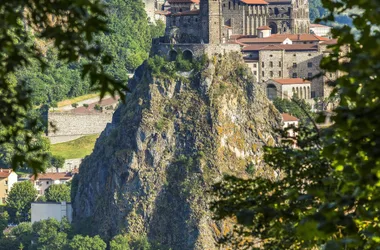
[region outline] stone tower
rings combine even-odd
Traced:
[[[309,5],[308,0],[285,0],[281,1],[277,0],[266,0],[269,4],[268,9],[268,24],[272,30],[272,34],[291,34],[310,33]]]
[[[291,19],[292,17],[292,26],[293,34],[308,33],[310,33],[310,27],[309,8],[309,4],[308,0],[292,0],[292,5],[293,9]]]
[[[201,23],[202,39],[204,43],[217,44],[221,43],[222,37],[221,25],[222,23],[222,13],[221,4],[220,0],[200,0]]]

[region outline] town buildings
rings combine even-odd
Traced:
[[[38,192],[39,195],[44,195],[47,188],[48,188],[52,185],[57,184],[63,184],[73,179],[74,173],[70,172],[68,173],[51,173],[39,174],[37,177],[33,176],[29,180],[33,182],[35,188]]]
[[[12,187],[17,181],[18,175],[11,169],[5,169],[1,168],[0,171],[0,204],[5,204],[8,194],[10,191]]]

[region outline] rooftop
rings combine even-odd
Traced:
[[[287,39],[290,39],[291,41],[298,42],[315,42],[328,41],[329,39],[327,38],[318,36],[314,34],[274,34],[270,36],[263,38],[250,38],[246,37],[236,38],[237,39],[239,43],[248,44],[252,44],[279,43],[279,44],[283,42]],[[261,27],[257,28],[260,29]]]
[[[258,30],[270,30],[272,29],[268,26],[261,26],[256,29]]]
[[[314,51],[318,50],[318,45],[312,44],[292,44],[288,45],[278,44],[268,44],[270,45],[264,44],[253,44],[255,45],[251,45],[245,46],[242,50],[243,52],[252,51],[271,50],[276,50],[295,51]]]
[[[277,83],[278,83],[282,85],[300,84],[310,84],[311,82],[307,80],[300,78],[285,78],[281,79],[271,79]]]
[[[70,180],[73,176],[74,175],[71,172],[67,173],[49,173],[39,174],[35,180],[35,176],[33,176],[29,179],[32,181],[37,180]]]
[[[1,167],[0,172],[0,178],[6,178],[12,173],[12,169],[2,169]]]
[[[195,9],[193,10],[181,12],[178,12],[174,14],[170,14],[173,16],[184,16],[193,15],[197,15],[201,12],[200,11],[199,9]]]
[[[300,120],[299,119],[287,113],[283,113],[281,114],[284,122],[296,121]]]
[[[200,0],[168,0],[168,3],[172,4],[173,3],[190,3],[190,4],[192,3],[199,4]]]
[[[242,2],[246,4],[259,5],[266,5],[269,3],[263,0],[239,0]]]

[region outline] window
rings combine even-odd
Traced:
[[[273,71],[270,71],[270,77],[273,77],[274,73],[273,75]]]
[[[312,77],[312,73],[309,72],[308,74],[308,78],[311,78]]]
[[[273,55],[270,55],[270,57],[273,57]]]
[[[312,63],[310,62],[308,62],[307,66],[308,64],[308,68],[312,68]]]
[[[254,71],[254,75],[256,76],[257,75],[257,71]]]
[[[6,180],[5,183],[5,185],[8,185],[8,180]]]
[[[297,68],[297,63],[293,63],[293,68]]]
[[[263,69],[265,65],[263,61],[262,64]]]
[[[265,72],[263,70],[262,72],[262,77],[266,76],[265,75]]]
[[[47,181],[46,183],[48,186],[49,182],[49,181]]]
[[[311,91],[311,98],[315,98],[316,96],[315,95],[315,91]]]
[[[297,73],[293,73],[292,76],[293,78],[297,78]]]
[[[8,193],[8,189],[5,189],[5,193]]]
[[[254,68],[257,68],[257,64],[255,64],[257,63],[253,64]]]
[[[270,63],[270,67],[274,68],[273,67],[273,62],[271,61]]]
[[[308,54],[308,56],[312,56],[312,54]]]
[[[280,60],[279,65],[279,67],[282,67],[282,64]]]
[[[296,55],[297,54],[293,54],[294,58]]]
[[[279,77],[282,77],[282,73],[283,72],[279,71]]]

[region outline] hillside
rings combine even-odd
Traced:
[[[209,194],[210,186],[227,173],[248,178],[253,171],[247,171],[249,166],[254,166],[255,174],[266,174],[272,176],[272,172],[266,173],[262,166],[262,145],[273,145],[277,139],[274,130],[280,125],[280,115],[258,86],[253,84],[253,76],[238,53],[222,57],[217,57],[202,62],[200,74],[182,72],[169,72],[170,65],[174,65],[178,68],[180,63],[164,62],[156,58],[140,67],[130,83],[131,92],[127,98],[127,103],[119,108],[114,115],[112,125],[108,126],[98,139],[93,153],[84,160],[80,168],[80,174],[73,180],[74,219],[80,233],[99,234],[106,240],[121,232],[139,236],[146,235],[153,246],[161,245],[163,249],[218,249],[215,242],[231,229],[231,224],[213,220],[209,210],[209,203],[212,198]],[[163,66],[159,72],[153,68]]]

